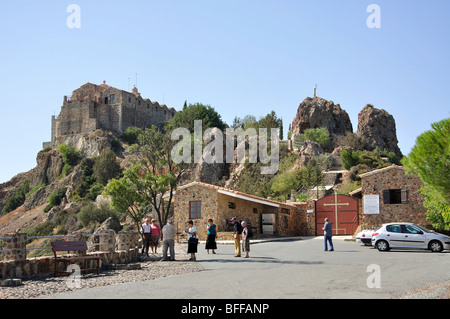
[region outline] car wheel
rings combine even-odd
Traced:
[[[429,245],[429,249],[433,252],[442,252],[443,250],[443,246],[441,242],[437,241],[431,241]]]
[[[389,245],[387,241],[383,240],[379,240],[376,244],[376,248],[380,251],[389,251]]]

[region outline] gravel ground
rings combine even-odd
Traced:
[[[102,270],[98,276],[96,273],[82,275],[81,284],[81,289],[122,283],[142,281],[194,272],[202,271],[204,269],[198,263],[189,261],[190,255],[186,255],[186,247],[180,245],[176,245],[176,261],[148,261],[140,262],[141,269],[137,270]],[[29,299],[36,298],[40,296],[70,291],[77,288],[70,288],[67,284],[68,276],[61,276],[59,277],[36,278],[32,280],[24,280],[22,285],[14,287],[0,287],[0,299]]]
[[[425,287],[411,291],[397,299],[450,299],[450,280],[448,281],[437,284],[429,285]]]

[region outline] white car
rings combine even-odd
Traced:
[[[368,246],[372,245],[371,240],[372,240],[372,236],[375,231],[376,230],[362,230],[362,231],[358,233],[355,237],[356,242],[361,243],[362,243],[367,246]]]
[[[399,223],[391,223],[383,224],[377,231],[373,233],[372,240],[372,245],[380,251],[388,251],[392,248],[411,249],[427,249],[433,252],[440,252],[445,249],[450,250],[450,237],[445,235],[434,232],[412,223],[397,222]]]

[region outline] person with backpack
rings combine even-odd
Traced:
[[[241,224],[243,229],[242,234],[242,249],[245,253],[244,259],[245,258],[249,258],[250,246],[250,238],[254,235],[249,227],[247,227],[247,223],[244,221],[243,220]]]

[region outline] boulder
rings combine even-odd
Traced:
[[[381,150],[385,150],[390,152],[394,152],[399,159],[403,156],[398,146],[398,143],[396,131],[396,124],[393,116],[383,109],[378,109],[368,104],[358,115],[358,127],[357,134],[362,140],[364,144],[364,148],[371,151],[377,148]]]

